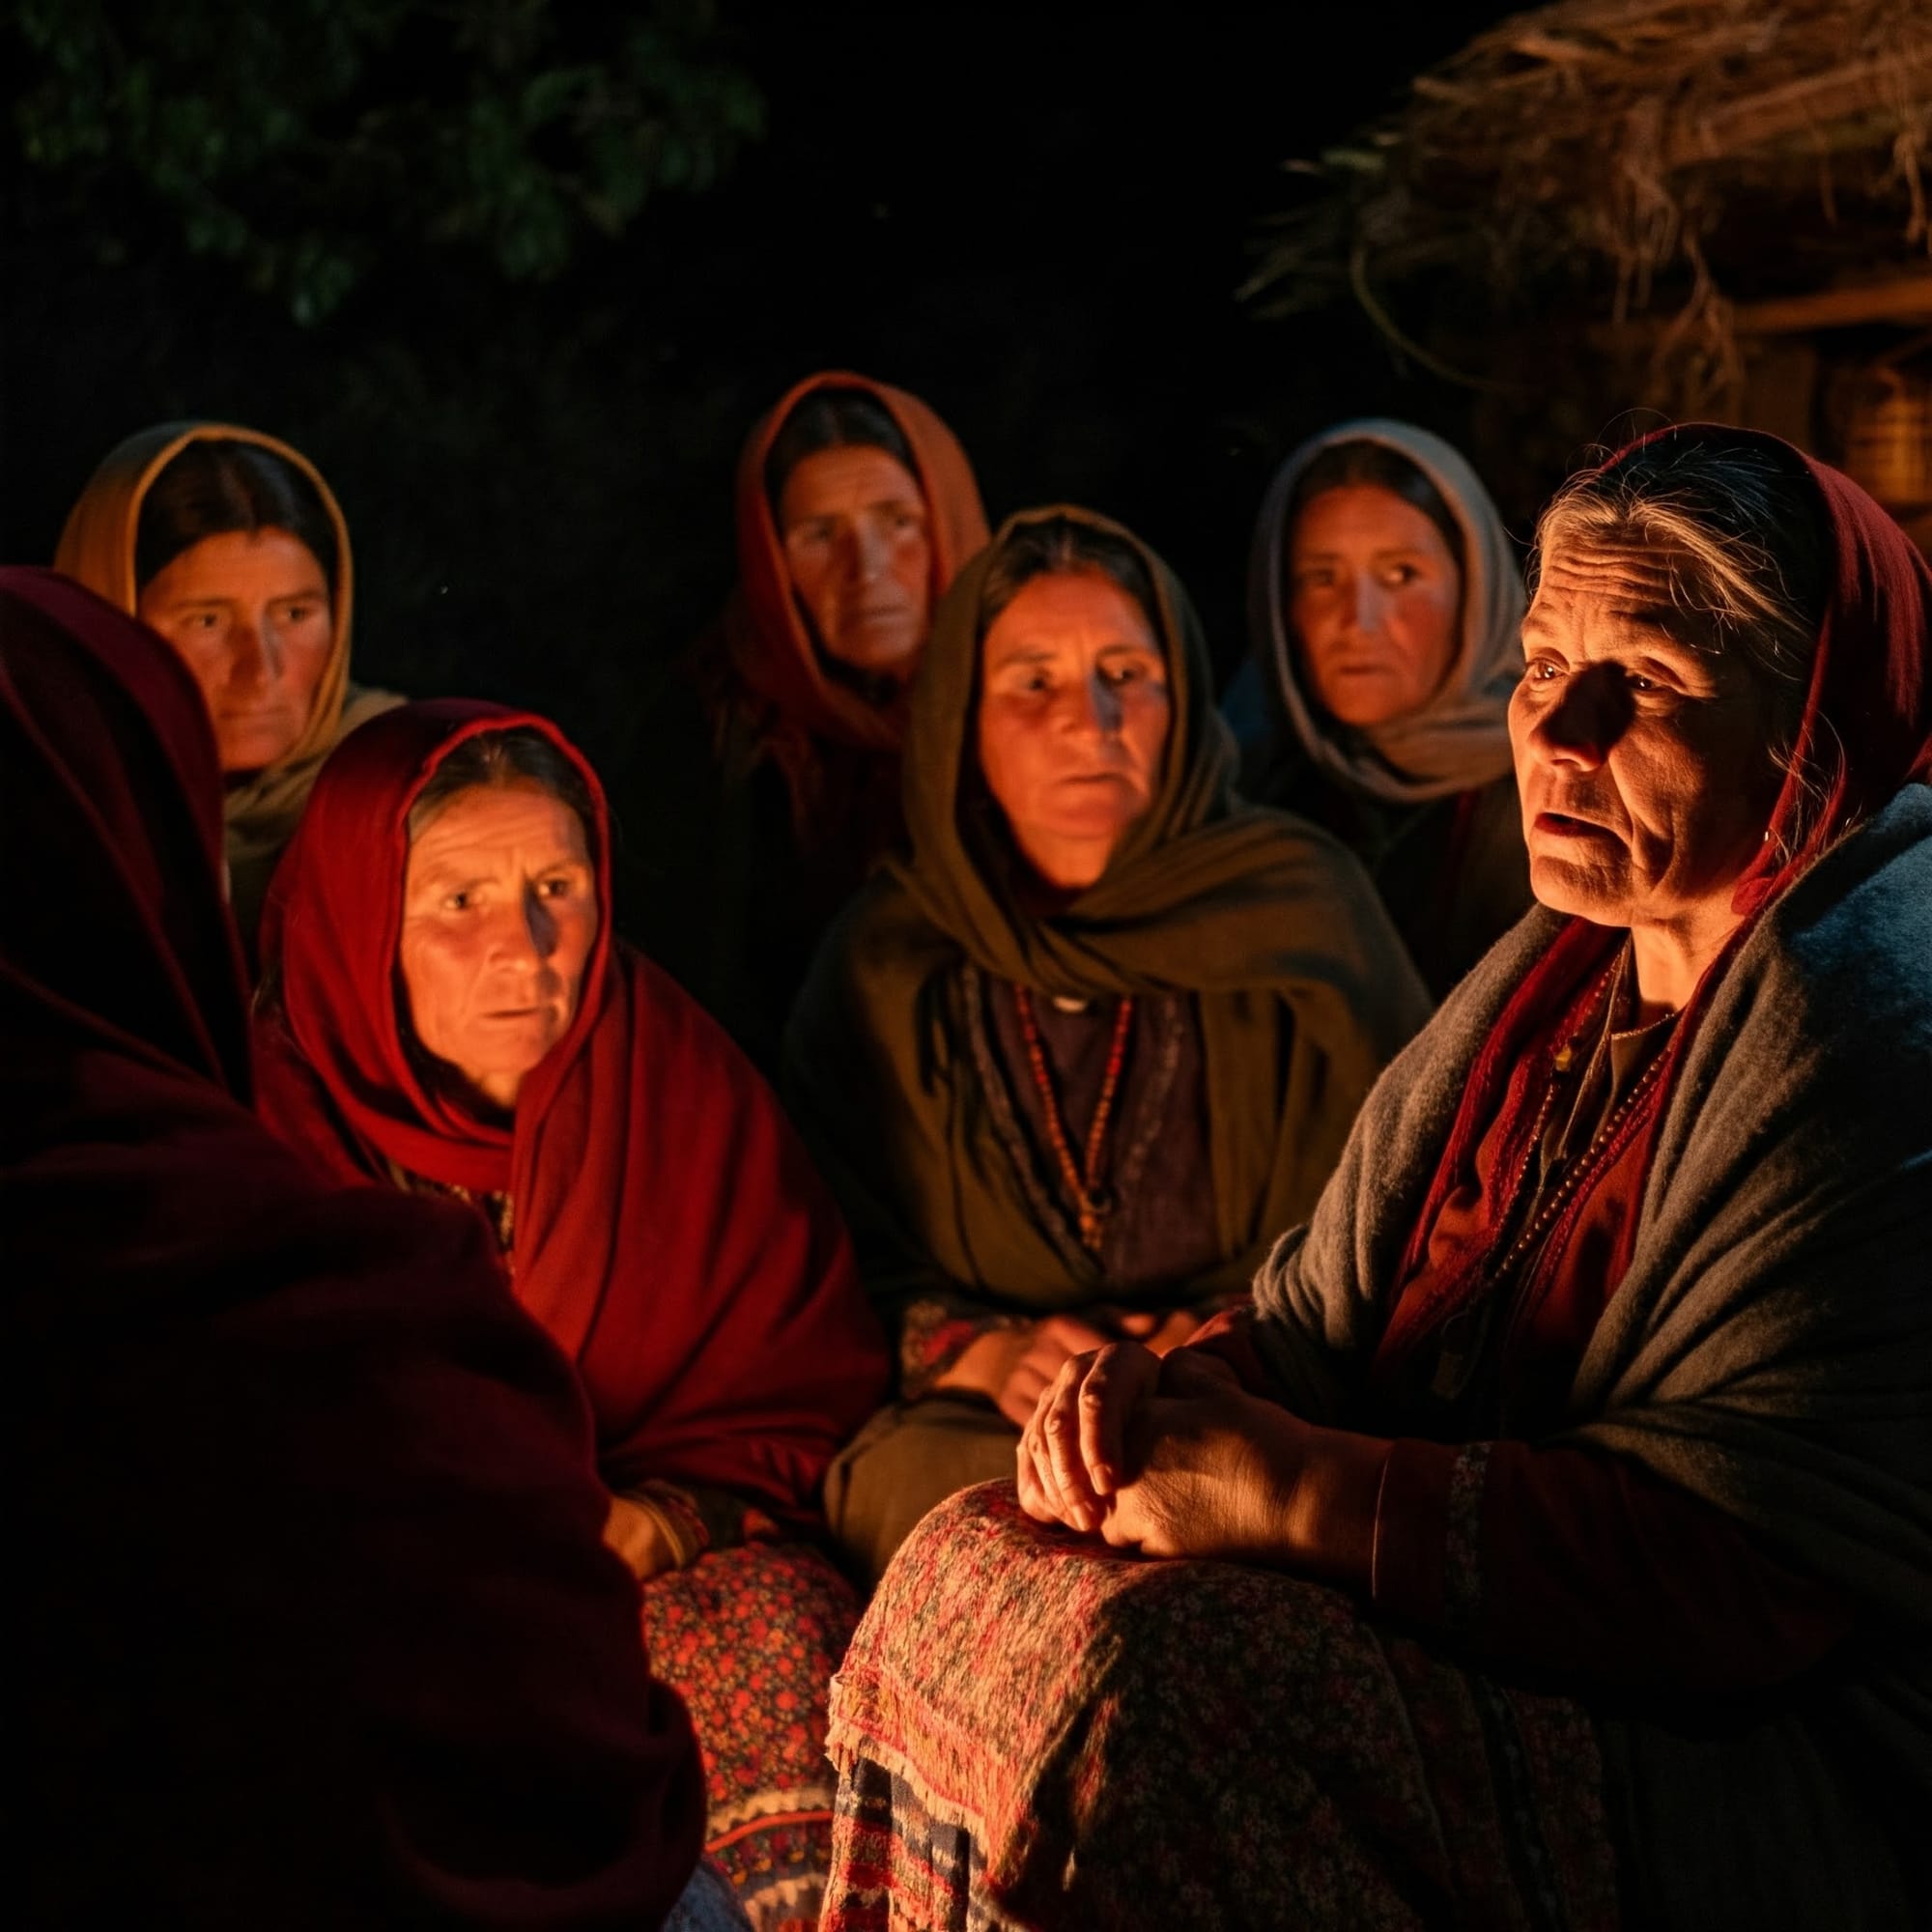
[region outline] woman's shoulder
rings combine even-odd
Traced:
[[[1829,1052],[1834,1060],[1857,1056],[1877,1070],[1910,1061],[1932,1043],[1932,787],[1915,783],[1830,850],[1772,906],[1737,963],[1758,1019],[1787,1033],[1791,1047]],[[1932,1084],[1905,1083],[1932,1094]]]

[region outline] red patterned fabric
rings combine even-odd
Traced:
[[[650,1679],[637,1631],[634,1585],[600,1543],[605,1498],[591,1472],[588,1426],[567,1363],[505,1293],[482,1230],[466,1210],[322,1182],[253,1117],[241,956],[221,898],[221,785],[212,731],[192,678],[158,638],[65,579],[11,569],[0,577],[0,883],[10,913],[0,944],[0,1216],[14,1378],[9,1397],[11,1618],[20,1656],[10,1740],[28,1776],[14,1809],[14,1898],[23,1922],[279,1927],[655,1925],[681,1892],[697,1858],[704,1812],[695,1742],[678,1700]]]
[[[1344,1594],[1270,1570],[1212,1562],[1150,1562],[1033,1523],[1004,1483],[958,1492],[930,1514],[902,1547],[859,1630],[834,1690],[832,1752],[841,1776],[824,1932],[1013,1932],[1016,1927],[1296,1927],[1318,1932],[1418,1932],[1432,1926],[1613,1928],[1618,1922],[1615,1867],[1593,1722],[1577,1702],[1492,1682],[1376,1625]]]
[[[691,1568],[655,1577],[642,1590],[642,1628],[654,1666],[683,1696],[699,1736],[708,1789],[707,1850],[726,1875],[757,1932],[810,1932],[817,1923],[830,1854],[834,1776],[824,1754],[827,1688],[843,1657],[860,1610],[853,1589],[820,1553],[803,1545],[773,1540],[770,1524],[737,1548],[708,1554]]]
[[[669,979],[611,937],[609,822],[595,773],[548,720],[483,703],[445,701],[405,705],[351,733],[326,766],[271,890],[262,930],[265,972],[279,976],[279,1012],[262,1023],[262,1112],[285,1136],[336,1174],[386,1180],[388,1165],[478,1193],[509,1193],[516,1207],[515,1292],[578,1365],[595,1417],[601,1468],[614,1489],[652,1477],[728,1487],[793,1518],[808,1513],[829,1458],[884,1394],[885,1343],[858,1288],[842,1227],[768,1089],[720,1029]],[[602,919],[571,1029],[525,1082],[511,1127],[490,1126],[420,1080],[406,1050],[395,976],[411,804],[446,755],[473,734],[516,728],[541,732],[576,763],[592,797]]]

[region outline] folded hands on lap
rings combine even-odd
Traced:
[[[1264,1562],[1293,1562],[1299,1554],[1295,1508],[1313,1431],[1286,1408],[1244,1391],[1232,1369],[1212,1355],[1183,1349],[1159,1358],[1145,1346],[1126,1340],[1090,1350],[1064,1361],[1024,1429],[1017,1458],[1018,1497],[1030,1515],[1149,1555],[1208,1557]]]

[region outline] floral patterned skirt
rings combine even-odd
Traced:
[[[830,1750],[841,1773],[824,1932],[1009,1932],[1009,1928],[1212,1927],[1596,1929],[1617,1924],[1616,1880],[1595,1729],[1575,1701],[1511,1690],[1371,1625],[1347,1595],[1275,1573],[1218,1563],[1148,1561],[1037,1527],[1019,1511],[1010,1483],[964,1491],[927,1518],[901,1549],[859,1629],[834,1690]]]
[[[803,1545],[754,1542],[702,1556],[694,1566],[652,1578],[642,1589],[642,1628],[653,1672],[680,1691],[693,1717],[708,1782],[707,1850],[731,1881],[738,1898],[757,1932],[806,1932],[817,1924],[829,1857],[835,1779],[824,1755],[827,1688],[857,1619],[858,1602],[849,1584],[823,1555]]]

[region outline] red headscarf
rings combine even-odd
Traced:
[[[293,1143],[340,1175],[387,1180],[389,1164],[436,1181],[513,1198],[516,1293],[577,1363],[596,1419],[601,1464],[614,1488],[652,1477],[724,1485],[792,1513],[808,1508],[830,1457],[882,1397],[887,1378],[883,1339],[858,1286],[842,1226],[768,1088],[715,1023],[665,975],[612,938],[608,810],[592,768],[548,720],[482,703],[452,700],[406,705],[354,731],[327,762],[270,892],[263,930],[264,965],[279,974],[280,1012],[261,1023],[263,1114]],[[412,801],[445,757],[469,737],[516,728],[538,732],[574,762],[592,799],[601,921],[570,1030],[523,1084],[512,1128],[486,1124],[420,1079],[407,1051],[396,970]]]
[[[1543,1269],[1561,1268],[1573,1248],[1607,1277],[1589,1293],[1605,1300],[1629,1265],[1640,1218],[1636,1212],[1672,1086],[1722,973],[1760,912],[1797,880],[1845,830],[1883,807],[1907,783],[1932,781],[1932,568],[1890,516],[1849,477],[1763,433],[1712,424],[1686,424],[1660,430],[1628,446],[1603,467],[1607,474],[1643,447],[1694,440],[1705,446],[1766,449],[1802,463],[1812,483],[1827,559],[1826,601],[1789,775],[1775,806],[1762,854],[1741,877],[1732,905],[1745,922],[1705,973],[1676,1024],[1646,1105],[1633,1113],[1603,1155],[1597,1183],[1573,1200],[1547,1238]],[[1586,988],[1622,943],[1624,934],[1577,919],[1565,927],[1511,996],[1478,1058],[1401,1272],[1415,1290],[1402,1297],[1378,1352],[1378,1376],[1387,1376],[1430,1333],[1482,1289],[1486,1262],[1509,1206],[1501,1188],[1486,1191],[1464,1237],[1418,1277],[1434,1231],[1451,1195],[1469,1186],[1478,1145],[1496,1135],[1492,1175],[1514,1176],[1527,1157],[1533,1112],[1562,1031],[1580,1021]],[[1586,1221],[1596,1225],[1597,1241],[1575,1240]]]
[[[781,541],[767,493],[765,465],[773,443],[797,406],[809,396],[827,390],[858,389],[884,408],[905,438],[928,512],[934,607],[963,564],[987,543],[989,535],[974,473],[957,440],[930,407],[905,391],[850,372],[827,371],[809,377],[787,391],[753,430],[741,454],[735,491],[739,585],[724,623],[729,652],[740,676],[791,728],[810,737],[869,750],[895,750],[905,733],[903,706],[881,709],[828,674],[793,590]]]
[[[18,1634],[29,1810],[18,1822],[29,1921],[228,1924],[484,1923],[506,1927],[659,1922],[694,1869],[704,1819],[697,1750],[679,1701],[647,1676],[633,1581],[600,1542],[606,1500],[591,1472],[587,1424],[569,1366],[507,1294],[474,1217],[452,1207],[321,1183],[250,1113],[245,998],[235,933],[221,904],[221,777],[204,702],[177,655],[134,620],[52,572],[0,570],[0,1053],[9,1086],[0,1120],[0,1207],[11,1340],[21,1367],[9,1395]]]

